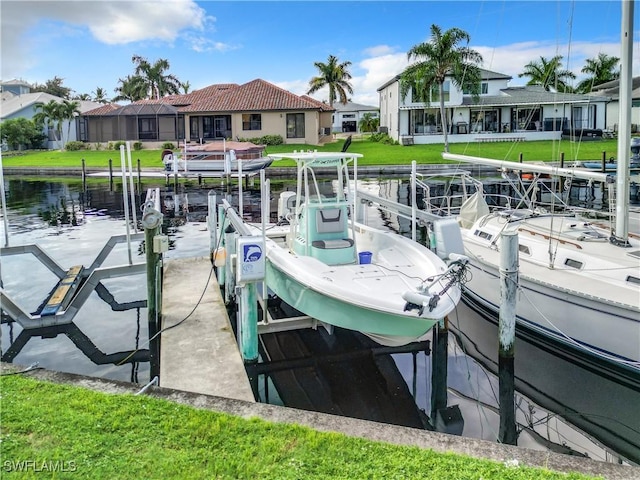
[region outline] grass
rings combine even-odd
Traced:
[[[484,143],[450,144],[450,152],[475,156],[482,156],[495,159],[517,161],[521,152],[525,161],[558,160],[563,152],[567,161],[578,160],[601,160],[603,150],[607,157],[617,156],[617,140],[606,140],[577,143],[568,141],[537,141],[513,143]],[[425,164],[447,163],[441,159],[443,144],[405,146],[376,143],[365,138],[353,142],[348,151],[364,154],[364,158],[358,161],[359,165],[397,165],[410,164],[413,160]],[[16,155],[3,155],[4,166],[53,167],[72,167],[81,168],[83,158],[87,167],[108,168],[108,161],[112,158],[114,171],[120,169],[120,152],[112,150],[100,151],[31,151]],[[344,143],[343,139],[320,147],[300,144],[281,145],[268,147],[268,153],[287,153],[296,150],[340,151]],[[131,152],[135,168],[138,158],[143,168],[162,168],[161,150],[139,150]],[[280,161],[276,166],[294,166],[292,161]]]
[[[504,480],[547,479],[587,479],[591,477],[575,473],[566,474],[525,467],[513,467],[497,462],[363,440],[338,434],[318,432],[302,426],[270,423],[256,419],[249,420],[205,410],[200,410],[145,396],[105,394],[72,386],[55,384],[15,375],[0,378],[2,396],[1,471],[5,473],[19,462],[35,461],[36,465],[57,465],[67,470],[48,477],[83,479],[128,479],[132,478],[161,479],[368,479],[497,479]],[[32,466],[28,472],[13,472],[12,478],[31,478],[36,475]]]

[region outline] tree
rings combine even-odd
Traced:
[[[83,101],[89,101],[91,100],[91,96],[90,95],[86,93],[81,93],[83,94],[79,94],[75,95],[72,99],[74,100]]]
[[[619,78],[619,71],[615,71],[620,59],[618,57],[610,56],[604,53],[599,53],[597,57],[586,60],[586,65],[582,68],[581,72],[590,75],[578,84],[576,90],[583,93],[587,93],[591,91],[593,87]]]
[[[345,104],[348,102],[347,93],[353,94],[353,89],[349,82],[352,77],[347,68],[351,65],[350,61],[339,63],[337,57],[330,55],[326,64],[321,62],[315,62],[314,64],[319,71],[320,75],[312,78],[309,83],[309,89],[306,94],[313,94],[328,85],[329,91],[329,103],[331,107],[339,95],[341,103]]]
[[[104,104],[106,104],[110,102],[107,96],[106,90],[100,87],[97,87],[95,91],[96,92],[92,92],[93,96],[93,101]]]
[[[447,78],[458,88],[471,91],[475,95],[479,94],[481,83],[481,74],[479,66],[482,62],[482,55],[468,46],[470,38],[467,32],[457,28],[452,28],[443,32],[439,26],[432,24],[430,28],[431,37],[428,41],[415,45],[407,52],[408,61],[416,61],[404,70],[400,77],[401,97],[404,98],[411,88],[425,103],[430,101],[434,88],[438,89],[437,95],[442,122],[442,128],[444,136],[444,151],[449,152],[448,135],[448,124],[445,112],[444,101],[444,83]]]
[[[79,109],[79,103],[75,101],[64,100],[59,106],[58,115],[58,119],[60,126],[65,120],[67,123],[67,140],[62,142],[64,146],[69,140],[71,127],[75,120],[75,117],[81,113]]]
[[[0,140],[8,145],[10,149],[20,150],[24,147],[29,148],[41,148],[46,137],[42,132],[42,129],[37,126],[33,121],[22,117],[13,119],[6,120],[0,123]]]
[[[554,90],[558,92],[571,92],[572,88],[566,83],[567,80],[576,79],[575,74],[571,71],[562,69],[562,56],[558,55],[548,59],[541,56],[539,61],[532,61],[525,65],[523,72],[519,74],[519,77],[531,77],[526,85],[540,85],[547,91]]]
[[[56,76],[54,78],[46,81],[44,85],[37,84],[31,89],[35,92],[44,92],[65,99],[69,99],[71,95],[71,89],[63,86],[63,79]]]
[[[135,74],[143,79],[147,90],[147,97],[158,99],[166,95],[180,93],[181,82],[174,75],[165,73],[170,67],[169,62],[165,59],[159,59],[152,64],[146,59],[137,55],[133,55],[132,60],[136,65]]]
[[[52,100],[45,104],[40,103],[35,105],[36,114],[32,117],[34,121],[40,128],[47,127],[47,133],[53,130],[55,134],[55,140],[59,143],[61,136],[60,105],[56,100]]]
[[[191,85],[189,81],[180,84],[184,94],[188,94],[191,88]]]
[[[124,101],[133,102],[147,98],[147,87],[146,83],[142,77],[135,75],[133,76],[128,76],[124,79],[118,79],[119,85],[114,91],[117,95],[112,100],[113,102]]]
[[[374,132],[378,129],[379,123],[379,118],[374,116],[371,112],[367,112],[363,114],[363,115],[359,123],[360,131],[363,132]]]

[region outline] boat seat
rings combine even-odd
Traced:
[[[316,230],[318,234],[345,232],[346,230],[346,223],[341,209],[335,208],[329,209],[320,209],[316,211]]]
[[[353,240],[349,238],[343,238],[345,239],[327,240],[317,240],[312,242],[312,246],[316,248],[326,249],[330,249],[345,248],[352,247],[354,244]]]

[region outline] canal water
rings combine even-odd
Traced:
[[[260,371],[257,392],[261,401],[431,429],[495,441],[499,425],[498,400],[496,319],[472,305],[461,303],[450,319],[446,361],[445,408],[434,409],[436,390],[433,379],[436,340],[404,353],[388,352],[372,344],[363,336],[337,329],[331,335],[322,329],[263,337],[260,351],[276,362],[277,369]],[[597,364],[521,332],[516,342],[516,399],[519,446],[587,456],[603,461],[640,463],[640,379],[600,369]],[[91,295],[71,324],[27,331],[3,316],[1,328],[2,360],[24,365],[35,363],[49,369],[146,384],[149,380],[148,340],[145,275],[103,280],[103,288]],[[89,183],[73,180],[20,179],[9,176],[4,178],[8,204],[9,241],[11,246],[37,243],[65,269],[77,264],[90,265],[110,236],[126,234],[122,191],[119,182],[111,190],[108,183]],[[162,187],[166,230],[170,239],[170,249],[165,258],[209,256],[209,236],[205,224],[208,191],[222,191],[219,180],[181,183],[177,190],[162,183],[145,182],[143,188]],[[31,255],[2,256],[1,275],[4,288],[29,311],[35,311],[55,285],[57,278]],[[403,192],[407,186],[401,179],[371,179],[368,186],[383,191]],[[128,264],[129,246],[124,243],[116,245],[103,266]],[[259,191],[248,187],[242,197],[247,217],[259,212]],[[411,228],[404,221],[381,214],[376,222],[408,234]],[[134,263],[145,261],[140,241],[131,243],[130,250]],[[274,200],[280,190],[293,188],[291,181],[271,181]],[[138,206],[143,195],[136,194]]]

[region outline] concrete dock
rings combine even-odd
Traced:
[[[206,257],[166,260],[164,267],[162,310],[163,329],[182,321],[195,308],[192,314],[178,326],[162,332],[160,346],[160,386],[178,390],[254,402],[254,397],[220,290],[210,260]]]

